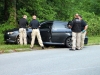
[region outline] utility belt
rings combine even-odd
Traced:
[[[22,28],[26,28],[24,27],[19,27]]]
[[[39,29],[37,28],[32,28],[35,29]]]

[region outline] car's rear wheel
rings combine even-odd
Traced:
[[[72,37],[68,37],[65,42],[65,46],[71,48],[72,46]]]

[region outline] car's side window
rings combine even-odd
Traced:
[[[49,29],[52,25],[52,23],[45,23],[41,25],[40,29]]]
[[[53,28],[56,29],[65,29],[67,24],[63,22],[56,22],[55,24],[54,22]]]

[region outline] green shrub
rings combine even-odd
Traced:
[[[4,36],[3,38],[4,34],[0,33],[0,45],[3,44],[4,44]]]
[[[9,25],[9,23],[5,23],[5,24],[0,25],[0,44],[4,44],[4,32],[7,30],[12,29],[16,27],[15,25]]]

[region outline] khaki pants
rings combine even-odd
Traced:
[[[77,33],[76,32],[72,32],[72,49],[77,49],[75,48],[80,49],[80,44],[81,36],[81,32]]]
[[[31,38],[32,36],[31,46],[29,47],[34,47],[35,37],[37,37],[39,45],[42,47],[44,46],[42,41],[39,29],[33,29],[32,31]]]
[[[19,37],[20,45],[24,45],[22,44],[27,45],[27,36],[26,29],[24,28],[19,28]]]
[[[82,49],[84,46],[84,40],[86,35],[86,31],[83,33],[81,33],[81,45],[80,45]]]

